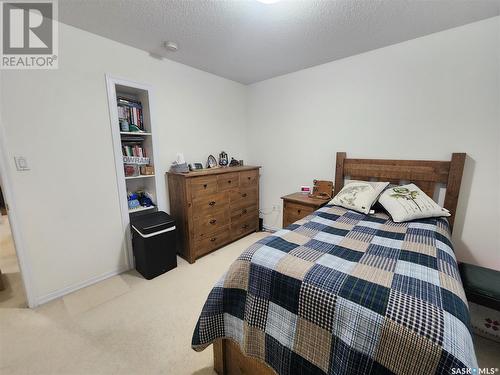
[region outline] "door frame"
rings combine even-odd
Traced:
[[[5,201],[12,235],[21,275],[24,286],[28,307],[31,308],[38,306],[36,298],[36,291],[32,274],[32,269],[26,249],[24,240],[19,227],[18,212],[16,201],[16,197],[11,184],[11,171],[14,170],[8,167],[14,167],[13,160],[10,164],[7,150],[7,146],[5,142],[5,131],[2,116],[2,109],[0,106],[0,182]]]

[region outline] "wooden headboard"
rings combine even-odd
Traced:
[[[437,184],[443,184],[446,188],[444,207],[450,211],[451,215],[448,219],[451,230],[453,227],[466,154],[464,153],[453,153],[450,161],[399,160],[373,159],[348,159],[345,152],[338,152],[336,158],[336,168],[334,193],[336,194],[343,188],[345,176],[351,179],[371,181],[388,181],[392,183],[398,184],[402,181],[415,183],[428,195],[433,198]]]

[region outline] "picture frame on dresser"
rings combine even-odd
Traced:
[[[196,259],[238,239],[258,230],[259,225],[259,174],[260,166],[239,166],[200,170],[187,173],[167,172],[166,176],[168,188],[170,205],[170,215],[176,219],[178,231],[178,254],[190,263],[194,263]]]
[[[207,159],[207,168],[215,168],[219,167],[216,159],[213,155],[209,155],[209,157]]]

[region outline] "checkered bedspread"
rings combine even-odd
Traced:
[[[450,238],[448,223],[445,219],[429,219],[397,224],[382,213],[369,216],[334,206],[326,206],[302,220],[250,246],[231,266],[209,295],[194,331],[192,348],[200,352],[217,338],[230,338],[238,343],[242,352],[265,362],[279,374],[358,374],[381,373],[410,374],[452,374],[452,368],[477,367],[469,323],[468,308]]]

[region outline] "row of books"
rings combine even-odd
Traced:
[[[147,156],[145,150],[142,146],[138,145],[127,145],[123,144],[122,147],[123,156],[145,157]]]
[[[132,100],[127,98],[119,97],[117,98],[118,110],[118,116],[120,120],[126,120],[129,124],[137,126],[139,129],[144,130],[143,113],[142,106],[141,102]]]

